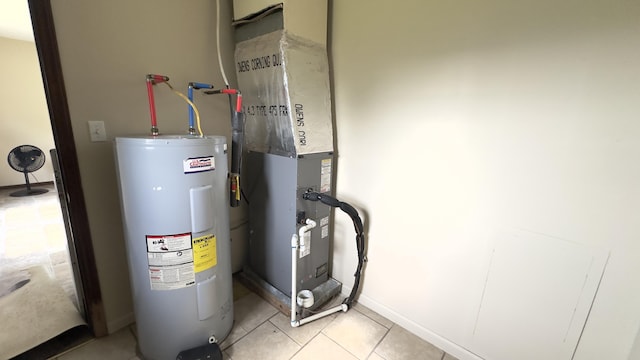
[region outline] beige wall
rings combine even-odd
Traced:
[[[53,0],[52,4],[70,112],[93,243],[109,331],[113,331],[133,321],[132,306],[114,162],[112,141],[113,137],[146,134],[150,128],[145,79],[146,73],[159,73],[169,76],[173,86],[184,92],[189,81],[210,82],[221,88],[224,84],[218,69],[215,35],[215,1],[197,0],[186,2],[174,0],[111,1]],[[160,131],[164,133],[185,133],[187,126],[187,105],[163,85],[156,87],[156,101]],[[204,133],[230,136],[229,104],[225,96],[203,98],[199,93],[195,100],[201,113]],[[222,49],[228,76],[233,86],[235,79],[233,72],[233,49],[230,24],[231,12],[229,2],[222,0]],[[109,142],[90,142],[87,122],[91,120],[104,121]],[[232,223],[243,217],[242,209],[231,213]]]
[[[25,144],[34,145],[45,151],[46,161],[44,166],[30,177],[30,182],[42,182],[53,181],[53,170],[49,157],[49,151],[54,145],[48,111],[35,44],[31,42],[0,37],[0,92],[0,157],[5,160],[10,150],[17,146]],[[25,183],[23,174],[15,171],[3,159],[0,174],[0,186],[19,185]]]
[[[637,227],[640,174],[637,165],[639,126],[637,105],[640,101],[638,59],[638,5],[627,1],[600,2],[542,1],[520,5],[507,1],[451,3],[424,1],[387,2],[333,1],[332,42],[339,161],[337,195],[363,210],[371,245],[361,301],[440,346],[465,356],[464,350],[452,338],[474,313],[462,312],[483,285],[477,274],[485,265],[495,228],[523,228],[611,251],[611,257],[575,359],[626,359],[640,326],[640,250]],[[109,327],[112,331],[132,320],[130,298],[111,143],[89,143],[86,121],[104,120],[109,137],[145,133],[149,126],[143,77],[148,71],[168,74],[176,85],[195,80],[221,83],[215,62],[214,1],[192,1],[187,8],[180,1],[96,2],[53,0],[54,14],[91,228]],[[354,265],[352,224],[337,214],[334,275],[350,287]],[[182,132],[185,113],[184,103],[160,87],[157,96],[160,126],[163,132]],[[198,102],[205,119],[205,133],[228,133],[227,103],[221,98]],[[232,11],[224,5],[223,44],[228,75],[232,78],[233,58],[228,22]]]
[[[473,358],[461,340],[472,330],[493,244],[499,236],[496,229],[524,230],[610,253],[608,265],[574,359],[627,359],[640,324],[640,229],[638,225],[640,133],[640,46],[640,3],[625,1],[453,1],[353,1],[332,1],[331,40],[338,145],[337,196],[359,207],[366,215],[369,239],[368,263],[361,298],[362,302],[461,358]],[[351,287],[356,258],[350,221],[337,213],[334,275]]]
[[[636,338],[634,345],[630,354],[628,358],[628,360],[632,360],[639,359],[640,357],[640,332],[638,332],[638,336]]]

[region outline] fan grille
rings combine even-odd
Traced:
[[[38,170],[45,164],[45,154],[38,148],[31,145],[22,145],[16,147],[9,152],[8,161],[10,167],[19,172],[33,172]]]

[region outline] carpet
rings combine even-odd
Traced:
[[[78,311],[62,288],[48,273],[43,267],[37,266],[11,274],[5,274],[0,285],[0,294],[4,294],[0,299],[0,359],[8,359],[39,345],[72,328],[85,323]]]

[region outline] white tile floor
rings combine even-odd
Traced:
[[[347,359],[402,360],[406,359],[441,360],[457,360],[451,356],[362,305],[357,305],[345,313],[341,312],[297,328],[291,328],[287,317],[280,313],[271,305],[236,282],[233,287],[236,298],[234,310],[235,322],[231,333],[221,345],[225,359],[238,360],[269,360],[288,359],[299,360],[330,359],[334,360]],[[102,359],[107,360],[137,360],[135,346],[136,340],[131,326],[107,337],[93,340],[54,358],[60,360]]]

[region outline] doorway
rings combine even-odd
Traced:
[[[48,150],[55,146],[46,103],[35,45],[31,34],[16,31],[12,32],[4,29],[0,34],[0,76],[3,80],[0,86],[0,153],[6,159],[0,167],[0,358],[8,358],[33,348],[70,329],[84,324],[84,302],[76,284],[77,266],[72,266],[70,250],[74,250],[68,238],[61,206],[54,184],[54,166]],[[1,4],[0,11],[16,12],[29,29],[29,14],[26,0],[12,1]],[[2,15],[0,26],[12,26]]]
[[[0,296],[14,285],[11,281],[21,282],[23,277],[13,274],[23,272],[30,267],[41,266],[58,280],[62,279],[62,266],[54,273],[54,265],[69,265],[66,236],[59,204],[53,184],[53,167],[45,149],[53,147],[53,136],[49,124],[45,98],[42,89],[37,57],[33,42],[19,38],[5,37],[3,32],[0,36],[0,50],[3,54],[0,64],[0,76],[3,80],[0,90],[0,119],[0,153],[5,159],[0,166]],[[77,307],[78,302],[73,282],[65,281],[67,290]],[[70,269],[65,266],[64,273],[70,273]]]
[[[80,306],[90,330],[96,336],[102,336],[107,334],[106,324],[88,222],[80,179],[72,131],[70,123],[56,39],[50,1],[22,0],[28,3],[34,32],[35,42],[43,82],[54,145],[57,151],[60,166],[59,173],[64,182],[58,185],[63,194],[57,208],[69,216],[55,225],[58,229],[67,227],[73,235],[73,248],[77,257],[77,265],[79,276],[78,296],[72,296]],[[51,254],[47,254],[50,263],[55,262],[59,270],[69,264],[57,254],[52,262]],[[50,200],[55,202],[58,196],[53,185],[50,185]],[[52,247],[60,251],[59,240]],[[46,209],[51,210],[50,204],[41,205]],[[33,214],[35,210],[27,210],[26,213]],[[12,251],[25,251],[17,247]],[[43,150],[48,153],[49,147]],[[83,306],[81,298],[85,299]],[[54,271],[52,265],[49,270]]]

